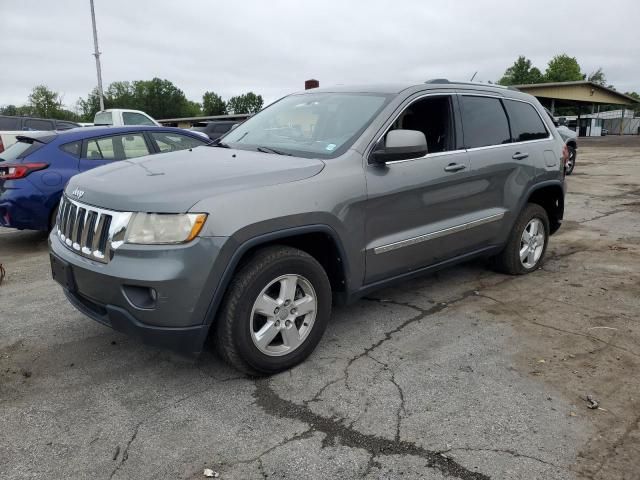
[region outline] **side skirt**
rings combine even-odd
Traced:
[[[357,290],[351,293],[346,299],[345,303],[349,304],[354,302],[371,292],[398,284],[411,279],[424,276],[460,263],[463,263],[476,258],[492,256],[500,252],[504,246],[490,246],[477,250],[449,259],[402,274],[372,283],[364,285]]]

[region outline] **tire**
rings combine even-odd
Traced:
[[[575,148],[571,146],[567,146],[569,154],[569,156],[565,167],[565,171],[566,175],[571,175],[575,167],[577,152]]]
[[[503,251],[493,259],[493,264],[496,270],[503,273],[514,275],[520,275],[529,273],[537,269],[542,265],[548,244],[550,230],[548,216],[544,208],[537,204],[528,203],[519,216],[510,234],[506,245]],[[520,253],[525,246],[525,228],[529,236],[534,223],[539,231],[529,245],[529,249],[525,252],[526,256],[523,261]]]
[[[301,250],[284,246],[271,246],[257,251],[240,269],[233,278],[227,291],[215,326],[214,347],[223,360],[235,368],[251,376],[261,376],[273,374],[290,368],[302,362],[311,354],[321,339],[330,317],[332,296],[330,282],[324,269],[314,258]]]
[[[59,204],[54,207],[54,208],[51,213],[49,218],[48,233],[50,233],[53,229],[55,227],[58,213]]]

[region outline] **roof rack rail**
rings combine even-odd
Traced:
[[[489,83],[480,82],[458,81],[451,81],[445,78],[438,78],[434,79],[431,79],[424,82],[426,84],[448,84],[469,85],[500,88],[503,89],[507,89],[518,90],[511,87],[493,83],[489,84]]]

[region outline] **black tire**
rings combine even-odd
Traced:
[[[332,296],[330,282],[324,269],[314,258],[301,250],[284,246],[271,246],[257,251],[240,269],[233,278],[225,295],[217,320],[213,342],[215,349],[223,360],[235,368],[251,376],[261,376],[273,374],[290,368],[302,362],[313,352],[325,331],[331,312]],[[254,304],[265,287],[283,275],[297,275],[303,277],[313,288],[317,301],[314,321],[306,337],[299,346],[290,353],[279,356],[269,356],[258,349],[252,337],[253,324],[252,311]]]
[[[569,155],[565,169],[565,170],[566,175],[571,175],[575,167],[577,154],[577,150],[572,146],[567,146]]]
[[[58,214],[59,204],[55,206],[50,215],[49,221],[48,232],[52,231],[56,224],[57,216]]]
[[[494,268],[500,272],[513,275],[521,275],[529,273],[537,269],[542,265],[548,244],[550,230],[548,216],[544,208],[537,204],[528,203],[516,221],[503,251],[492,259]],[[526,267],[520,259],[520,252],[522,237],[525,229],[532,220],[536,218],[540,220],[544,229],[544,243],[541,255],[534,265]]]

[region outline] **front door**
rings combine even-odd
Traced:
[[[387,129],[399,128],[424,131],[429,152],[425,157],[388,163],[384,165],[369,165],[365,166],[368,195],[366,226],[366,268],[365,283],[369,284],[390,277],[407,273],[461,254],[468,250],[469,240],[467,231],[474,207],[471,200],[477,187],[470,183],[470,165],[466,151],[460,148],[461,137],[454,113],[456,109],[455,95],[430,95],[420,97],[410,102]]]

